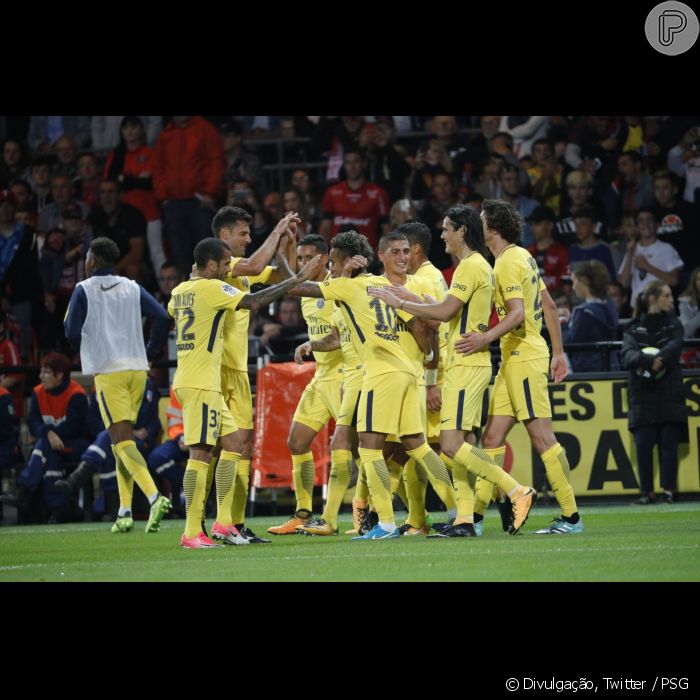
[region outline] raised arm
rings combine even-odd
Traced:
[[[231,273],[234,276],[255,276],[261,274],[264,269],[270,262],[278,249],[282,236],[286,234],[290,223],[300,221],[296,212],[288,212],[278,223],[259,248],[248,258],[241,258],[234,267]]]

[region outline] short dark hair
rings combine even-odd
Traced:
[[[619,154],[618,159],[624,156],[629,157],[633,163],[637,164],[641,164],[643,161],[642,157],[639,151],[633,150],[628,150]]]
[[[218,210],[212,221],[211,228],[215,236],[219,237],[222,228],[229,228],[234,226],[240,222],[251,223],[253,218],[249,213],[240,207],[230,206],[224,206]]]
[[[348,257],[359,255],[365,257],[368,261],[368,265],[374,257],[374,252],[366,236],[357,232],[356,230],[349,230],[337,234],[330,242],[331,248],[342,251]]]
[[[598,219],[598,212],[595,207],[589,205],[585,205],[572,212],[574,219],[583,218],[589,219],[592,223],[597,223]]]
[[[387,233],[382,236],[379,241],[378,246],[379,251],[384,252],[389,246],[390,242],[404,240],[408,241],[408,236],[405,234],[396,230]]]
[[[424,223],[419,221],[407,221],[396,228],[396,231],[405,235],[408,240],[410,245],[419,244],[424,254],[428,256],[430,250],[432,239],[430,228]]]
[[[112,239],[105,237],[97,237],[90,243],[89,250],[101,265],[97,267],[112,266],[120,260],[121,254],[118,245]]]
[[[503,200],[491,199],[484,199],[482,206],[482,211],[489,228],[498,232],[504,240],[510,243],[515,243],[519,240],[523,226],[523,220],[520,214],[510,204]]]
[[[297,246],[314,246],[318,254],[328,254],[329,251],[328,244],[324,238],[317,234],[309,234],[304,236],[298,241]]]
[[[50,352],[44,356],[40,362],[40,367],[48,368],[52,373],[61,373],[64,375],[64,379],[70,377],[71,363],[68,357],[58,352]]]
[[[225,255],[230,255],[230,249],[226,242],[218,238],[209,237],[201,240],[196,246],[193,253],[195,264],[199,270],[207,266],[208,262],[213,260],[218,263]]]
[[[183,272],[181,266],[175,260],[168,259],[161,265],[159,271],[169,268],[175,269],[179,277],[183,277]]]
[[[455,229],[465,226],[465,231],[463,235],[464,240],[471,250],[479,251],[485,258],[487,254],[481,218],[474,208],[464,205],[458,205],[447,210],[446,216],[452,223]]]
[[[124,128],[124,127],[128,125],[134,126],[140,126],[145,129],[144,123],[140,116],[124,116],[120,123],[120,130]]]

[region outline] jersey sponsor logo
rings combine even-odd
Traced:
[[[508,292],[522,291],[522,290],[521,286],[517,285],[514,285],[507,287],[505,291]]]
[[[347,224],[353,224],[359,226],[367,226],[370,222],[370,218],[361,218],[345,216],[334,216],[334,224],[339,226]]]
[[[119,281],[114,284],[110,286],[105,287],[105,286],[101,284],[100,287],[102,291],[108,291],[112,289],[120,284],[120,281]]]
[[[223,284],[222,287],[222,291],[227,294],[231,296],[235,296],[238,294],[238,290],[237,290],[233,287],[232,286],[227,284]]]
[[[176,344],[176,348],[178,352],[185,351],[193,350],[194,348],[194,343],[190,342],[186,343],[178,343]]]
[[[452,288],[454,288],[458,289],[462,291],[466,291],[467,288],[466,285],[465,285],[455,282],[452,283]]]
[[[478,326],[478,330],[483,333],[487,332],[488,330],[488,324],[483,323],[479,323]]]

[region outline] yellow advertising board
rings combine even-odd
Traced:
[[[584,496],[617,495],[632,495],[640,491],[635,447],[633,437],[627,426],[627,380],[614,380],[573,380],[549,386],[554,431],[565,450],[571,467],[571,478],[575,494]],[[700,492],[699,440],[700,436],[700,377],[684,377],[688,415],[688,430],[679,446],[678,491],[683,492]],[[507,438],[513,452],[512,475],[522,483],[532,484],[540,491],[545,481],[544,466],[539,456],[532,448],[524,425],[517,423]],[[655,485],[659,488],[658,449],[655,461]]]

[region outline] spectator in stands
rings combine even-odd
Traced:
[[[3,298],[3,310],[11,312],[21,329],[20,351],[23,359],[27,359],[32,345],[33,330],[31,321],[39,319],[42,296],[42,285],[39,277],[37,237],[33,229],[20,222],[15,222],[15,199],[11,192],[3,189],[0,193],[0,294]]]
[[[633,239],[628,242],[626,255],[618,272],[620,282],[631,290],[631,303],[635,307],[640,293],[654,280],[660,280],[674,288],[678,283],[679,275],[684,263],[675,249],[670,244],[657,240],[658,221],[653,211],[647,208],[639,210],[636,215],[638,242]]]
[[[420,145],[417,151],[413,167],[410,189],[411,198],[415,200],[424,200],[428,198],[433,186],[435,177],[440,174],[446,174],[451,177],[453,170],[453,164],[447,149],[439,139],[432,139]]]
[[[500,199],[503,199],[515,208],[525,221],[520,242],[525,247],[531,246],[534,243],[534,239],[528,219],[535,209],[539,206],[539,202],[535,200],[520,194],[520,167],[510,164],[505,164],[499,170]]]
[[[643,171],[643,162],[639,151],[630,150],[622,153],[618,158],[618,175],[604,193],[602,199],[608,227],[613,228],[619,225],[623,211],[633,209],[637,210],[643,207],[651,206],[654,201],[654,195],[651,177]]]
[[[597,260],[604,264],[611,279],[615,279],[615,270],[610,247],[596,237],[595,230],[598,214],[594,208],[586,206],[578,210],[575,215],[576,238],[578,242],[569,246],[569,259],[570,267],[573,263],[591,260]]]
[[[625,331],[621,356],[623,368],[629,370],[628,389],[628,428],[634,434],[639,470],[641,497],[636,503],[646,505],[655,503],[653,456],[654,446],[659,446],[660,480],[663,491],[660,501],[672,504],[676,487],[678,464],[678,445],[687,422],[687,409],[680,362],[684,327],[674,314],[674,302],[671,288],[662,280],[656,279],[646,286],[640,300],[640,313]],[[649,352],[648,348],[656,349],[657,353]]]
[[[28,174],[28,165],[26,152],[21,142],[12,138],[7,138],[2,145],[2,155],[0,159],[0,189],[4,189],[8,188],[12,180],[25,178]]]
[[[359,139],[361,147],[365,149],[368,165],[367,172],[369,181],[385,190],[391,203],[405,196],[407,181],[411,173],[411,168],[407,162],[402,151],[396,145],[396,131],[391,117],[379,117],[376,123],[366,123],[362,128]]]
[[[431,196],[420,213],[420,219],[431,229],[432,241],[429,256],[430,261],[441,270],[448,268],[452,265],[452,256],[445,251],[445,245],[441,238],[442,232],[442,227],[447,210],[456,205],[459,201],[452,180],[447,173],[437,173],[434,178]]]
[[[695,210],[691,204],[678,196],[680,191],[677,175],[669,170],[660,170],[653,175],[654,201],[651,207],[660,223],[657,233],[659,240],[669,243],[676,249],[688,268],[692,268],[700,264],[700,249],[698,245],[700,230]]]
[[[389,213],[390,227],[393,230],[407,221],[417,219],[417,213],[415,205],[411,199],[399,199],[392,205]]]
[[[18,434],[14,411],[13,397],[7,389],[0,385],[0,476],[4,479],[6,470],[25,461],[18,442]],[[2,505],[0,502],[0,522],[2,519]],[[4,381],[4,376],[0,373],[0,382]]]
[[[161,215],[153,189],[152,173],[153,165],[153,149],[146,144],[146,134],[144,122],[137,116],[124,116],[121,126],[121,139],[117,147],[110,152],[105,163],[104,177],[117,180],[120,184],[121,192],[121,201],[138,209],[147,221],[146,232],[150,261],[156,276],[166,258],[164,254]]]
[[[78,157],[77,164],[77,176],[74,181],[74,186],[77,199],[86,203],[89,209],[95,208],[99,201],[99,189],[102,179],[99,170],[99,164],[96,155],[92,152],[85,152]]]
[[[0,374],[0,387],[5,391],[10,393],[13,406],[12,414],[18,419],[24,415],[23,397],[24,393],[25,375],[22,373],[13,373],[6,371]],[[6,325],[7,319],[5,312],[0,309],[0,364],[8,366],[19,366],[22,364],[19,347],[11,340],[8,334]]]
[[[104,237],[111,239],[117,244],[121,257],[114,267],[115,274],[124,276],[142,283],[147,273],[144,260],[147,223],[142,213],[136,208],[120,201],[120,185],[117,180],[104,179],[100,186],[100,204],[89,214],[88,221],[92,228],[93,238]]]
[[[569,321],[562,328],[563,340],[565,344],[605,341],[613,341],[617,339],[618,318],[614,303],[607,297],[608,273],[604,265],[596,260],[576,263],[572,266],[573,293],[585,302],[574,307]],[[609,351],[605,350],[600,352],[588,351],[574,351],[568,353],[573,372],[602,371],[606,369],[605,358]],[[619,369],[617,358],[613,353],[609,368],[613,370]]]
[[[92,116],[91,121],[92,149],[104,158],[110,150],[117,148],[122,137],[122,122],[125,116]],[[162,126],[162,116],[140,116],[139,118],[145,129],[145,144],[152,149],[155,145]]]
[[[27,140],[29,145],[33,150],[41,153],[53,151],[59,138],[65,134],[74,138],[78,148],[84,148],[88,146],[90,141],[90,118],[86,116],[31,116]]]
[[[243,145],[243,127],[239,121],[231,120],[223,124],[220,128],[222,140],[222,145],[225,161],[225,176],[228,181],[237,178],[244,178],[252,183],[257,192],[264,193],[266,189],[261,160],[258,156]]]
[[[346,152],[352,151],[356,152],[360,148],[359,137],[364,120],[363,116],[321,116],[309,145],[309,151],[314,158],[319,159],[323,157],[328,157],[328,165],[325,180],[331,183],[340,180],[340,170],[344,163]]]
[[[575,241],[575,229],[574,216],[576,212],[585,206],[592,206],[599,212],[600,208],[594,195],[594,180],[592,175],[584,171],[576,170],[568,173],[566,177],[566,188],[562,195],[559,214],[561,218],[557,225],[557,233],[564,244],[569,245]],[[603,236],[605,231],[604,223],[597,221],[594,233],[598,236]]]
[[[301,192],[303,199],[305,203],[312,228],[317,231],[321,219],[322,209],[321,197],[312,183],[309,173],[303,169],[298,169],[293,171],[291,178],[291,186]]]
[[[375,247],[379,236],[389,231],[388,219],[390,204],[387,193],[382,188],[367,181],[365,175],[366,162],[363,153],[358,149],[346,148],[343,157],[346,179],[328,187],[324,195],[322,204],[323,216],[318,232],[328,241],[337,234],[342,226],[349,225],[362,234],[366,235],[371,245]]]
[[[528,191],[529,185],[529,178],[525,168],[521,165],[520,161],[514,153],[513,148],[513,138],[510,134],[503,132],[497,132],[489,142],[489,146],[492,156],[497,156],[504,160],[506,164],[510,164],[518,168],[519,192],[524,193]]]
[[[618,316],[620,320],[626,319],[628,320],[632,318],[632,310],[629,301],[629,297],[628,290],[618,281],[610,281],[607,287],[607,297],[612,300]]]
[[[24,207],[36,210],[34,194],[33,193],[30,185],[26,180],[20,179],[15,179],[10,182],[9,188],[15,197],[16,207]]]
[[[89,406],[91,424],[100,429],[92,442],[81,455],[79,465],[67,478],[57,480],[55,485],[68,500],[77,500],[80,490],[91,480],[93,473],[100,473],[100,501],[92,508],[97,512],[107,513],[109,519],[116,519],[119,506],[119,497],[117,491],[116,464],[111,447],[112,441],[102,419],[94,392],[94,399]],[[158,394],[151,379],[147,378],[143,397],[136,420],[133,427],[132,436],[138,450],[146,459],[154,448],[161,429],[158,406]]]
[[[534,142],[538,139],[545,138],[549,127],[548,116],[502,116],[499,128],[501,132],[507,133],[514,138],[513,150],[517,158],[530,155]]]
[[[39,156],[32,160],[30,167],[30,174],[29,181],[36,198],[36,207],[38,212],[53,201],[51,190],[51,160],[46,156]]]
[[[73,179],[77,176],[77,148],[75,139],[70,134],[64,134],[57,140],[54,148],[57,158],[55,172],[65,175]]]
[[[668,154],[668,168],[685,180],[685,187],[683,199],[691,204],[698,204],[697,190],[700,186],[700,126],[692,126],[683,136],[680,143],[673,147]]]
[[[61,210],[70,202],[77,202],[82,211],[83,218],[87,218],[89,209],[86,203],[75,199],[72,179],[68,176],[63,174],[56,174],[51,177],[51,190],[52,202],[46,205],[39,210],[39,216],[37,226],[39,234],[42,238],[40,246],[43,245],[43,236],[50,230],[60,225]]]
[[[569,261],[567,248],[555,240],[554,236],[556,216],[552,210],[544,206],[539,206],[530,213],[529,221],[535,242],[527,249],[538,263],[539,273],[551,295],[562,290],[562,279],[567,273]]]
[[[280,300],[276,321],[265,321],[255,330],[260,339],[261,348],[268,354],[275,355],[293,355],[294,349],[301,341],[298,336],[306,333],[307,329],[301,313],[300,303],[298,297],[284,297]]]
[[[429,123],[429,129],[442,147],[440,150],[445,150],[451,162],[461,158],[466,154],[466,145],[463,138],[458,132],[458,128],[457,121],[455,116],[433,116]]]
[[[473,175],[477,165],[486,160],[490,156],[489,141],[499,130],[500,116],[480,116],[480,133],[468,140],[466,153],[463,158],[464,162],[464,169],[468,179],[473,179]]]
[[[549,139],[541,138],[535,141],[532,146],[532,154],[533,164],[527,171],[532,189],[532,197],[555,213],[559,213],[564,170],[565,166],[555,159],[553,145]]]
[[[680,320],[683,326],[684,332],[684,338],[697,338],[700,327],[700,267],[696,267],[691,274],[688,286],[679,298],[679,304]]]
[[[34,388],[27,424],[30,432],[37,440],[28,463],[17,477],[17,492],[0,497],[4,503],[22,508],[27,507],[33,493],[41,493],[43,501],[49,512],[49,522],[66,522],[74,515],[67,509],[63,494],[55,486],[56,480],[62,476],[66,467],[78,464],[81,455],[90,444],[86,424],[88,406],[86,392],[75,380],[70,379],[70,362],[67,357],[58,353],[50,353],[41,360],[40,383]]]
[[[602,185],[609,184],[617,173],[617,156],[620,152],[619,134],[620,128],[617,118],[610,116],[581,116],[572,124],[566,149],[565,156],[566,163],[570,168],[583,171],[596,178]]]
[[[148,467],[160,491],[164,493],[168,493],[174,509],[181,517],[185,517],[184,496],[181,499],[184,474],[190,448],[184,442],[184,430],[182,408],[171,387],[170,392],[170,399],[166,413],[168,424],[168,439],[158,446],[151,452],[147,461]],[[162,480],[167,480],[170,488],[166,490]]]
[[[216,207],[216,198],[221,194],[224,170],[224,156],[220,136],[215,127],[201,116],[174,116],[160,133],[154,151],[152,175],[156,199],[162,203],[163,222],[170,255],[182,269],[191,269],[193,249],[201,239],[211,236],[211,224]]]
[[[298,190],[293,188],[283,193],[283,205],[285,214],[292,211],[297,212],[301,221],[297,226],[297,239],[313,233],[310,219],[302,193]]]

